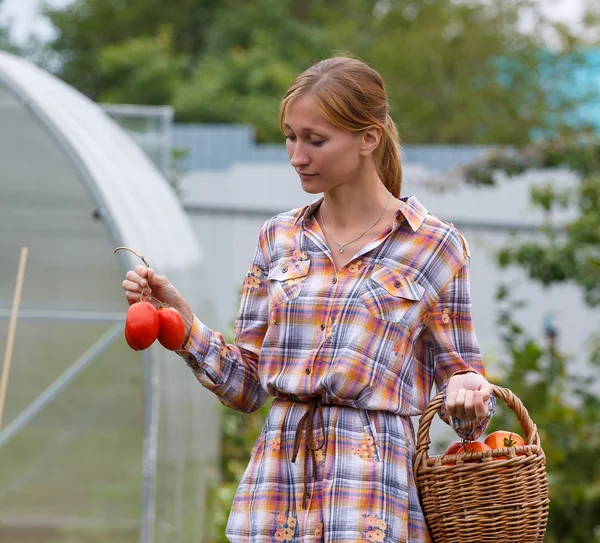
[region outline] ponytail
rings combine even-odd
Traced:
[[[401,146],[397,128],[391,117],[387,113],[385,122],[383,126],[383,132],[380,146],[381,150],[377,170],[379,176],[388,190],[394,197],[399,198],[401,193],[402,183]]]

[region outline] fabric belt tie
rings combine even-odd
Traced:
[[[295,463],[300,447],[302,437],[304,434],[304,446],[305,450],[304,467],[304,484],[303,507],[306,511],[308,504],[308,461],[310,456],[312,460],[313,476],[313,483],[317,478],[317,469],[316,452],[324,447],[325,441],[325,433],[323,407],[320,398],[313,398],[308,404],[307,412],[303,415],[298,424],[295,433],[293,453],[291,462]],[[316,443],[314,439],[313,425],[314,415],[318,411],[321,425],[322,438],[320,444]]]

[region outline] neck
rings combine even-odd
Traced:
[[[339,232],[352,231],[368,226],[376,219],[389,202],[390,193],[378,178],[372,183],[366,184],[357,187],[344,185],[324,193],[324,200],[321,206],[321,211],[325,216],[325,222]]]

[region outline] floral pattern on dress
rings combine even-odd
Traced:
[[[394,346],[393,351],[395,353],[396,357],[401,356],[402,358],[403,354],[403,344],[401,341],[397,341]]]
[[[325,454],[322,449],[317,449],[319,450],[314,451],[315,459],[318,466],[320,466],[324,465],[325,461]]]
[[[349,271],[354,274],[355,273],[357,273],[363,265],[363,264],[362,260],[359,260],[355,262],[350,264],[348,268]]]
[[[329,316],[326,320],[325,325],[325,338],[330,339],[334,332],[334,326],[335,326],[333,317]]]
[[[307,260],[308,258],[306,252],[303,250],[298,249],[294,250],[292,255],[294,259],[294,260],[299,261]]]
[[[449,324],[451,319],[456,319],[458,316],[456,312],[451,314],[451,310],[449,308],[445,308],[443,311],[442,316],[442,322],[445,324]]]
[[[274,535],[276,541],[292,541],[293,537],[295,533],[295,529],[297,525],[297,519],[292,516],[287,516],[283,513],[278,513],[276,518],[278,527]]]
[[[376,450],[373,437],[370,436],[364,432],[360,447],[353,447],[353,454],[363,459],[376,461]]]
[[[372,542],[379,543],[383,543],[385,540],[387,527],[387,523],[384,519],[380,518],[376,515],[363,514],[362,516],[367,519],[368,529],[361,534],[366,539]]]
[[[263,276],[263,272],[260,267],[256,266],[257,265],[252,265],[249,270],[247,276],[244,281],[244,285],[248,288],[252,289],[259,288],[262,284],[259,278]]]
[[[276,451],[280,450],[281,444],[281,432],[276,432],[275,436],[274,437],[271,441],[268,446],[271,451]]]

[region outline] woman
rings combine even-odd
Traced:
[[[384,83],[378,73],[359,60],[338,57],[322,61],[300,75],[287,92],[281,104],[280,122],[290,159],[306,192],[324,195],[313,204],[278,215],[266,222],[260,230],[257,250],[244,282],[233,345],[201,323],[167,279],[141,267],[127,273],[123,286],[130,304],[138,300],[142,287],[149,285],[154,297],[176,307],[184,317],[188,339],[179,354],[186,359],[201,384],[215,393],[226,406],[248,413],[258,409],[271,397],[275,398],[234,500],[226,534],[232,542],[285,541],[343,543],[362,541],[423,543],[430,541],[412,474],[414,435],[410,417],[423,413],[434,384],[447,395],[441,415],[463,439],[476,439],[488,424],[494,405],[472,324],[469,285],[469,250],[458,230],[428,213],[415,197],[400,199],[401,177],[400,148],[396,128],[389,115]]]

